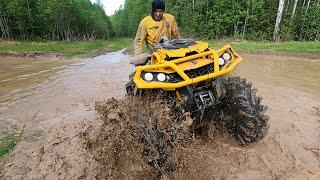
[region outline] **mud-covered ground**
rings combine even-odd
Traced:
[[[103,144],[110,142],[121,144],[123,137],[111,133],[113,129],[108,124],[108,120],[100,117],[95,110],[95,101],[103,102],[113,97],[123,102],[125,91],[123,87],[134,68],[128,64],[128,56],[120,53],[112,53],[91,59],[85,59],[69,65],[63,70],[59,71],[47,80],[32,88],[20,91],[0,106],[0,132],[1,136],[11,131],[24,130],[23,138],[13,151],[10,160],[6,163],[2,178],[7,179],[85,179],[118,177],[130,179],[135,178],[154,178],[154,172],[140,160],[138,156],[134,156],[134,143],[131,151],[115,151],[109,148],[109,144]],[[263,103],[269,107],[267,113],[270,117],[270,132],[261,142],[245,147],[239,147],[229,136],[214,132],[208,139],[199,139],[187,146],[179,147],[182,153],[178,154],[184,168],[176,171],[170,175],[161,178],[195,179],[320,179],[320,118],[318,109],[320,105],[320,88],[319,84],[320,74],[320,60],[281,56],[243,54],[247,61],[241,64],[235,73],[250,80],[258,90],[258,94],[264,97]],[[108,113],[109,119],[118,120],[117,113]],[[130,109],[126,103],[122,103],[119,107],[110,109]],[[122,157],[115,158],[119,154],[109,152],[124,152]],[[112,165],[107,160],[114,161]]]

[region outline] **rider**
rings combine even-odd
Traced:
[[[173,15],[166,13],[164,13],[165,9],[165,4],[163,0],[154,0],[152,3],[152,10],[151,15],[146,17],[140,22],[139,26],[134,42],[134,55],[138,55],[142,53],[143,49],[143,45],[145,41],[146,42],[148,49],[152,51],[154,46],[159,42],[160,38],[165,37],[169,39],[179,39],[180,35],[178,29],[177,24]]]

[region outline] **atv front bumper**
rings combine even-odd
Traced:
[[[135,84],[138,89],[163,89],[169,91],[173,91],[179,88],[194,84],[221,76],[225,75],[233,71],[238,64],[243,60],[230,45],[227,45],[222,48],[216,51],[211,49],[207,51],[193,55],[169,61],[162,61],[154,65],[149,65],[141,66],[137,67],[133,80]],[[191,70],[190,69],[184,69],[180,64],[187,62],[189,61],[191,65],[195,62],[201,64],[201,62],[205,62],[209,64],[206,65],[212,66],[210,70],[206,73],[198,76],[192,76],[186,72]],[[171,82],[147,81],[143,79],[142,75],[148,72],[157,73],[163,73],[169,76],[174,72],[181,79],[177,82]],[[231,55],[231,59],[224,64],[223,66],[219,65],[219,59],[226,51]],[[160,56],[156,53],[152,53],[154,57]],[[201,67],[197,68],[200,69]],[[196,70],[198,69],[191,69]]]

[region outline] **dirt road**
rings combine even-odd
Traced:
[[[315,60],[282,56],[244,54],[246,62],[240,65],[236,73],[250,80],[258,90],[258,94],[264,97],[263,103],[269,106],[267,113],[270,117],[270,131],[266,138],[259,142],[248,147],[239,147],[228,137],[217,137],[209,143],[196,145],[188,150],[188,168],[175,174],[176,178],[216,179],[320,179],[320,117],[316,115],[315,107],[320,107],[320,87],[319,83],[320,75],[320,60]],[[0,130],[1,134],[17,129],[24,129],[24,138],[16,147],[12,154],[12,160],[7,163],[3,176],[4,179],[91,179],[97,173],[93,170],[98,166],[84,147],[82,135],[91,131],[98,131],[102,122],[97,117],[94,107],[94,102],[107,99],[112,97],[121,98],[125,95],[124,85],[133,69],[128,62],[128,57],[118,52],[80,61],[69,66],[35,88],[17,94],[14,99],[2,106],[0,110]]]

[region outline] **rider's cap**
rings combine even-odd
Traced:
[[[165,11],[165,2],[162,0],[154,0],[152,3],[152,15],[153,15],[156,9],[163,9],[161,10]]]

